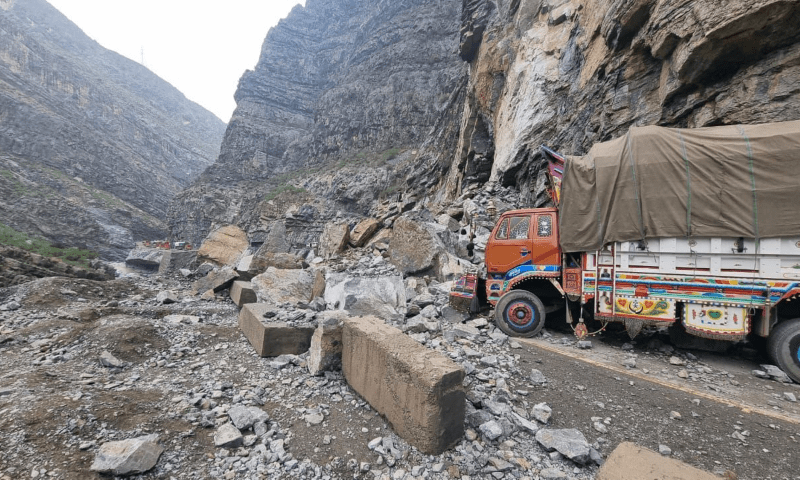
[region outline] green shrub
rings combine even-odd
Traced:
[[[306,193],[306,190],[304,188],[296,187],[293,185],[287,184],[285,185],[281,185],[274,189],[265,197],[264,201],[268,202],[274,199],[283,194],[290,195],[302,193]]]
[[[67,263],[78,266],[89,267],[89,261],[98,257],[97,253],[92,251],[71,247],[58,247],[46,240],[29,236],[10,227],[4,224],[0,223],[0,244],[4,245],[17,247],[33,253],[48,257],[55,257],[60,259]]]

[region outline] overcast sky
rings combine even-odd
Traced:
[[[187,97],[214,113],[227,123],[235,107],[233,96],[240,77],[245,70],[254,68],[266,33],[297,4],[305,5],[304,0],[47,0],[88,35],[105,47],[138,62],[144,61],[145,66],[180,90]]]

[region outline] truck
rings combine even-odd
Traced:
[[[564,307],[565,321],[581,340],[590,334],[588,324],[605,327],[611,322],[622,323],[632,339],[645,327],[669,327],[701,338],[730,342],[760,339],[773,361],[796,382],[800,382],[800,121],[779,123],[679,129],[652,126],[631,128],[625,136],[595,145],[583,157],[566,157],[542,146],[543,155],[548,161],[548,190],[553,206],[505,211],[497,218],[485,247],[485,271],[468,273],[455,281],[450,296],[451,305],[463,311],[477,312],[483,305],[494,307],[494,322],[505,334],[529,338],[539,333],[548,314]]]

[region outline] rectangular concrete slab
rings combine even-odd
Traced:
[[[259,355],[263,357],[272,357],[285,354],[293,354],[298,355],[308,351],[315,328],[311,327],[294,327],[282,322],[269,322],[264,317],[264,313],[275,310],[274,306],[268,304],[250,303],[244,305],[239,315],[238,321],[240,329]]]
[[[675,459],[663,456],[655,452],[628,442],[623,442],[614,450],[597,473],[596,480],[721,480],[721,478]]]
[[[465,374],[461,367],[448,358],[423,346],[406,335],[375,317],[351,317],[344,321],[342,336],[342,363],[344,375],[350,386],[391,423],[395,432],[421,451],[427,454],[439,454],[459,441],[464,432],[465,402],[465,392],[462,384]]]
[[[245,304],[256,303],[257,301],[256,295],[252,287],[251,281],[234,281],[230,289],[230,297],[237,306],[241,307]]]

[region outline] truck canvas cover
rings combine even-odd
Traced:
[[[800,121],[778,123],[681,129],[652,126],[631,128],[624,137],[594,145],[586,156],[568,158],[563,178],[560,206],[560,242],[565,252],[598,250],[608,242],[644,240],[657,237],[733,237],[760,238],[784,236],[800,236]]]

